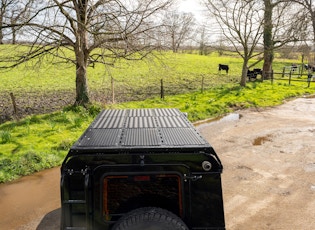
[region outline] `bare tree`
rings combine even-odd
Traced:
[[[311,38],[313,49],[315,46],[315,2],[312,0],[294,0],[292,1],[298,4],[303,7],[302,15],[306,16],[300,20],[305,24],[303,25],[311,25],[311,29],[310,34],[312,35]],[[307,36],[306,37],[307,39]]]
[[[305,37],[305,33],[307,24],[304,22],[305,14],[299,9],[301,8],[296,8],[296,3],[294,6],[294,2],[290,0],[264,0],[264,58],[263,71],[265,74],[265,78],[269,78],[272,70],[272,64],[274,57],[274,50],[283,46],[289,43],[295,42],[299,41]]]
[[[194,16],[190,13],[180,13],[176,11],[172,11],[165,14],[165,16],[163,22],[165,29],[165,37],[170,37],[170,41],[172,50],[175,54],[178,50],[183,43],[191,38],[194,32],[195,21]]]
[[[0,44],[3,44],[4,35],[4,31],[3,27],[6,22],[6,18],[8,13],[8,10],[12,4],[14,4],[15,1],[13,0],[1,0],[0,3],[1,4],[0,7]]]
[[[8,28],[7,27],[8,24],[15,24],[17,23],[26,21],[26,19],[30,10],[33,6],[33,4],[35,0],[0,0],[0,44],[3,44],[4,40],[3,42],[4,37],[9,37],[6,39],[9,39],[10,34],[12,37],[12,43],[14,44],[15,42],[16,34],[19,28],[17,27],[12,27],[11,29],[11,35],[10,33]]]
[[[312,37],[314,45],[315,45],[315,2],[312,0],[298,0],[294,1],[302,5],[306,10],[307,14],[306,13],[307,17],[311,20],[309,20],[311,24],[312,30]]]
[[[223,53],[224,47],[223,42],[218,42],[221,44],[214,44],[214,40],[218,41],[217,40],[221,33],[221,29],[218,29],[216,25],[216,21],[212,19],[212,20],[207,21],[202,23],[198,26],[196,30],[196,34],[193,39],[198,46],[199,48],[199,54],[202,55],[208,55],[211,49],[216,49],[221,56]]]
[[[34,5],[35,0],[16,0],[11,2],[13,3],[8,7],[7,11],[7,15],[8,19],[7,20],[9,24],[13,24],[22,23],[28,20],[28,18],[30,15],[30,11]],[[20,28],[18,27],[11,27],[12,44],[16,44],[16,40],[17,34]],[[36,4],[37,4],[41,1],[36,0]]]
[[[7,53],[6,57],[1,57],[0,63],[2,68],[14,67],[20,64],[33,59],[37,59],[43,55],[48,54],[58,57],[58,61],[62,60],[72,63],[76,66],[76,99],[75,104],[80,105],[86,105],[90,102],[87,78],[87,67],[96,63],[109,64],[113,64],[117,58],[136,59],[143,58],[154,49],[156,44],[152,42],[152,31],[158,27],[158,13],[167,8],[173,2],[170,0],[127,0],[123,1],[117,0],[49,0],[41,2],[31,14],[28,20],[22,23],[11,24],[7,26],[18,28],[23,26],[25,35],[31,43],[31,45],[25,45],[19,52]],[[74,55],[67,51],[72,51]]]
[[[12,0],[1,0],[0,3],[1,4],[0,7],[0,44],[3,44],[4,35],[4,31],[3,26],[5,22],[5,19],[8,7],[9,7],[11,3],[12,5]]]
[[[251,0],[247,1],[241,0],[206,0],[205,4],[209,12],[214,15],[221,29],[223,34],[228,40],[230,44],[243,59],[242,73],[240,85],[245,87],[246,83],[247,72],[249,67],[248,64],[250,59],[260,54],[254,51],[256,47],[261,40],[262,34],[263,21],[261,16],[263,14],[261,1],[257,0]]]
[[[199,45],[199,54],[202,55],[206,55],[206,29],[204,24],[203,26],[201,26],[199,30],[198,30],[200,34]]]

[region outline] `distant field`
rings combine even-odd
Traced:
[[[217,52],[206,56],[202,56],[194,54],[182,54],[164,53],[158,56],[153,56],[144,61],[118,61],[114,67],[108,66],[96,65],[93,69],[91,66],[88,70],[89,85],[92,90],[101,90],[110,86],[112,77],[118,81],[123,81],[135,87],[139,87],[139,81],[148,84],[154,84],[157,80],[164,79],[168,81],[178,81],[182,79],[195,79],[202,75],[212,78],[220,83],[222,79],[239,79],[241,73],[242,63],[242,59],[235,56],[218,56]],[[1,79],[0,92],[7,91],[25,92],[34,91],[44,92],[51,91],[73,90],[75,86],[75,68],[69,64],[53,64],[49,62],[45,62],[40,65],[31,66],[31,63],[6,71],[2,71],[0,77]],[[299,60],[278,60],[276,59],[274,63],[274,70],[278,72],[282,71],[283,66],[299,62]],[[230,71],[228,76],[218,73],[218,63],[230,65]],[[255,68],[261,68],[263,63],[259,63]]]
[[[97,65],[93,68],[88,68],[88,82],[92,101],[102,104],[108,104],[133,100],[142,100],[150,97],[159,96],[161,91],[161,80],[163,80],[165,95],[171,95],[199,90],[203,87],[206,89],[215,87],[226,84],[238,84],[240,79],[242,64],[242,59],[234,55],[220,56],[215,52],[207,56],[202,56],[194,54],[174,54],[170,52],[160,54],[156,54],[143,61],[117,61],[114,67],[110,66]],[[60,63],[54,64],[48,58],[40,64],[34,62],[34,67],[31,62],[14,69],[1,72],[0,77],[1,82],[0,87],[0,123],[11,118],[13,113],[13,108],[10,96],[10,92],[14,94],[17,104],[18,116],[22,117],[26,115],[51,112],[73,103],[75,98],[75,69],[73,65]],[[278,72],[282,71],[283,66],[298,62],[298,60],[275,60],[274,66],[274,70]],[[219,74],[218,69],[218,63],[230,65],[230,71],[228,75],[223,72]],[[255,67],[261,68],[262,62]]]

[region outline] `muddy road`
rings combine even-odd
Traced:
[[[295,229],[308,230],[315,229],[315,107],[315,98],[299,98],[277,107],[261,110],[252,110],[240,111],[240,120],[213,123],[201,129],[202,132],[216,149],[225,167],[222,175],[226,223],[227,229],[257,229],[262,230],[267,229],[284,230]]]
[[[311,230],[315,229],[315,98],[299,98],[285,103],[277,107],[265,109],[254,109],[239,111],[219,121],[198,125],[197,129],[206,137],[216,150],[224,166],[222,177],[226,224],[228,230],[276,229],[296,229]],[[59,230],[60,214],[59,183],[59,168],[54,168],[21,179],[14,182],[0,185],[0,229],[37,230]]]

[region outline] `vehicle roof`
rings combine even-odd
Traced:
[[[164,149],[164,150],[176,148],[200,148],[211,147],[209,143],[205,140],[195,128],[188,120],[185,114],[176,109],[166,109],[122,109],[124,110],[115,109],[103,110],[96,118],[75,144],[70,148],[73,150],[99,150],[118,149],[122,150],[149,149]]]

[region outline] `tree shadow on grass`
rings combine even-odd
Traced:
[[[61,211],[61,208],[54,210],[46,214],[41,221],[37,227],[36,230],[60,230]]]

